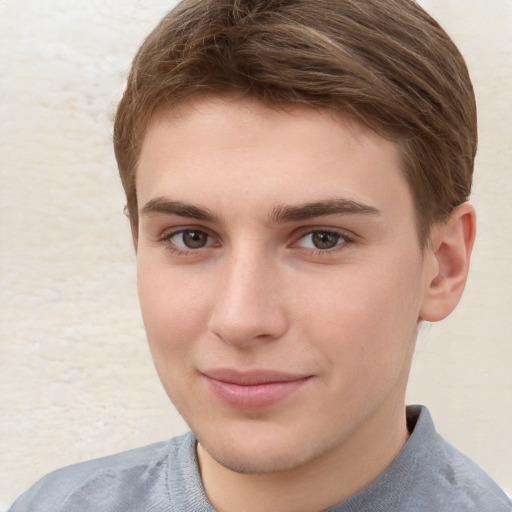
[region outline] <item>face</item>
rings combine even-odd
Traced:
[[[147,334],[157,371],[169,396],[206,451],[224,466],[242,472],[265,472],[289,469],[342,448],[361,433],[376,430],[379,419],[403,410],[403,399],[427,275],[419,244],[411,195],[401,172],[398,147],[355,122],[341,119],[328,112],[302,107],[284,111],[272,110],[253,100],[203,98],[155,116],[144,140],[136,181],[140,218],[137,254],[139,295]]]

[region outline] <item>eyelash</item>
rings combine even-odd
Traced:
[[[313,248],[301,248],[311,255],[318,256],[327,256],[336,253],[346,247],[346,246],[355,242],[354,237],[348,234],[344,231],[330,228],[318,228],[314,227],[302,232],[291,247],[295,246],[306,237],[318,233],[333,235],[340,238],[334,247],[325,249]],[[180,234],[189,232],[204,233],[210,240],[212,237],[206,230],[192,227],[181,227],[181,228],[165,232],[158,240],[166,245],[166,249],[173,253],[181,256],[185,256],[193,254],[198,254],[200,250],[211,247],[215,247],[216,244],[206,245],[202,247],[186,249],[178,246],[170,240]]]

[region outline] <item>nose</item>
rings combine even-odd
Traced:
[[[283,291],[279,284],[275,265],[263,256],[251,255],[246,254],[232,255],[223,265],[218,286],[220,291],[217,297],[209,319],[209,330],[226,343],[240,348],[254,345],[257,341],[261,342],[275,340],[281,337],[287,331],[288,327]]]

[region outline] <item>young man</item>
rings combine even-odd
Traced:
[[[465,285],[475,232],[475,213],[468,200],[476,145],[476,113],[472,88],[463,59],[444,31],[411,0],[185,0],[162,20],[136,56],[115,123],[115,150],[125,191],[137,258],[139,295],[149,342],[160,380],[192,432],[169,441],[66,468],[46,476],[15,503],[11,511],[291,511],[511,511],[511,503],[488,476],[438,436],[425,407],[404,407],[404,396],[419,324],[443,319],[456,307]]]

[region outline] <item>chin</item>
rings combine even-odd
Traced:
[[[309,458],[297,450],[281,451],[277,451],[267,446],[254,449],[233,450],[232,446],[225,450],[206,445],[199,440],[200,445],[208,454],[212,458],[219,464],[232,471],[241,474],[269,474],[290,471],[304,464]]]
[[[204,425],[198,429],[192,428],[200,445],[209,456],[222,466],[232,471],[242,474],[268,474],[289,471],[304,465],[321,456],[326,452],[334,448],[336,440],[330,439],[326,444],[325,437],[321,432],[315,432],[315,425],[302,425],[296,421],[283,423],[275,421],[247,420],[234,425],[211,429]]]

